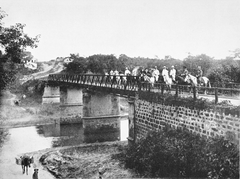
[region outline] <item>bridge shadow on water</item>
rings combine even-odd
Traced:
[[[120,129],[117,131],[104,131],[104,130],[97,133],[84,133],[83,125],[81,124],[54,124],[42,125],[36,126],[36,130],[39,136],[46,138],[52,138],[52,146],[50,147],[69,146],[76,145],[84,143],[104,142],[107,141],[122,141],[127,140],[128,134],[128,121],[127,117],[125,118],[118,119],[120,120]]]

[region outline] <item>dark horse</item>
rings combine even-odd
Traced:
[[[26,169],[26,173],[28,176],[28,166],[30,168],[31,167],[30,164],[34,162],[34,161],[33,157],[25,156],[21,156],[20,158],[20,162],[19,163],[19,159],[16,158],[16,162],[17,164],[21,164],[22,168],[23,174],[25,173],[25,167]]]
[[[175,80],[178,85],[182,85],[181,86],[179,89],[179,90],[182,94],[183,90],[183,86],[189,86],[187,87],[189,94],[191,92],[191,88],[192,84],[187,81],[185,81],[184,77],[180,76],[176,76]]]

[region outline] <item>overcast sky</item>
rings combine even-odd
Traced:
[[[230,54],[229,50],[233,50],[240,47],[240,0],[1,0],[0,6],[8,15],[4,20],[5,26],[9,26],[18,23],[26,24],[25,32],[31,36],[41,35],[38,49],[30,50],[36,59],[40,61],[45,61],[53,59],[57,57],[65,57],[70,55],[70,53],[79,53],[80,56],[88,56],[96,54],[113,54],[117,55],[124,54],[131,57],[146,57],[153,58],[156,56],[163,59],[165,55],[170,55],[175,58],[181,59],[186,58],[189,52],[193,55],[198,55],[203,53],[216,58],[224,58]]]

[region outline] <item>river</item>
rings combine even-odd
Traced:
[[[88,142],[122,140],[120,141],[127,140],[128,134],[128,119],[124,118],[120,120],[120,133],[109,133],[90,135],[84,135],[82,125],[80,124],[63,125],[57,124],[53,124],[34,126],[27,127],[13,128],[8,129],[8,134],[6,138],[0,151],[0,179],[21,179],[32,178],[33,168],[39,168],[39,179],[53,179],[54,177],[48,172],[36,161],[29,171],[28,175],[22,174],[21,166],[15,163],[15,157],[19,156],[23,153],[28,153],[40,150],[62,146],[67,146],[76,145]]]

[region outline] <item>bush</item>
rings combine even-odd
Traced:
[[[126,167],[134,170],[141,175],[145,177],[182,177],[227,178],[238,178],[238,170],[239,162],[237,146],[222,138],[209,139],[203,138],[198,135],[193,134],[186,130],[176,129],[172,129],[167,127],[162,131],[149,133],[146,138],[140,140],[133,145],[128,147],[124,152],[125,156],[126,156],[124,162]]]

